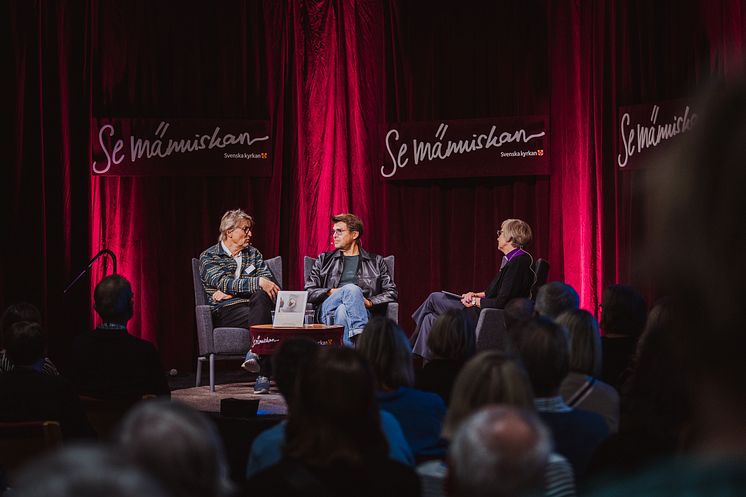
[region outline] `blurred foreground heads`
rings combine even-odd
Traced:
[[[449,454],[449,473],[446,485],[452,497],[515,497],[542,490],[544,472],[551,452],[551,439],[549,433],[533,412],[513,407],[493,405],[480,410],[465,420],[456,433],[452,441]]]

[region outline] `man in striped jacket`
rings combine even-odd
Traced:
[[[259,251],[250,244],[254,222],[252,217],[240,209],[227,211],[221,219],[219,241],[200,255],[201,278],[212,310],[213,322],[216,327],[238,327],[247,328],[255,324],[271,323],[271,310],[279,288]],[[255,384],[255,393],[267,393],[269,389],[269,358],[259,357],[249,351],[243,365],[244,369],[259,374]]]

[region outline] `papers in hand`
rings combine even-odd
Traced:
[[[451,292],[450,292],[443,290],[440,292],[451,298],[455,298],[456,299],[461,300],[462,296],[462,295]]]

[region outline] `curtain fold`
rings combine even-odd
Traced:
[[[617,107],[688,97],[714,73],[733,78],[744,69],[746,14],[740,0],[580,1],[470,2],[462,5],[443,0],[237,0],[209,5],[191,1],[133,2],[10,0],[0,7],[6,34],[2,47],[12,83],[4,96],[6,128],[0,219],[8,235],[0,250],[0,306],[26,299],[42,307],[50,337],[50,354],[62,364],[72,335],[94,324],[91,302],[92,285],[112,268],[103,260],[65,296],[61,291],[95,252],[107,247],[118,255],[118,271],[133,282],[136,312],[129,331],[159,344],[166,368],[192,369],[196,345],[189,260],[216,241],[218,223],[223,211],[241,206],[257,219],[254,243],[266,257],[283,256],[286,288],[302,288],[302,258],[330,248],[330,215],[352,210],[365,221],[364,245],[369,251],[396,255],[396,280],[401,288],[400,322],[408,332],[414,327],[409,315],[431,290],[481,290],[499,268],[495,231],[503,218],[522,217],[535,229],[531,253],[550,260],[550,279],[564,279],[578,289],[584,307],[596,312],[603,286],[613,282],[648,284],[636,267],[645,236],[644,170],[620,171],[614,163]],[[90,118],[129,117],[266,119],[270,122],[272,177],[90,177]],[[530,115],[549,116],[551,176],[382,182],[383,137],[391,122]]]

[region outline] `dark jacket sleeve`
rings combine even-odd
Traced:
[[[487,296],[480,301],[481,308],[492,308],[503,309],[508,302],[514,298],[523,297],[528,297],[533,279],[533,274],[530,268],[530,258],[527,256],[521,256],[507,264],[501,271],[499,284],[494,295]]]
[[[377,258],[377,264],[381,286],[381,293],[369,297],[369,299],[373,305],[386,304],[384,303],[396,302],[398,299],[398,290],[389,272],[383,257],[379,256]]]
[[[317,258],[304,284],[304,288],[308,293],[308,302],[318,305],[324,301],[328,295],[330,288],[324,286],[325,281],[322,275],[321,270],[324,264],[325,254],[321,253]]]
[[[162,364],[158,350],[150,343],[147,343],[149,361],[150,365],[149,367],[148,380],[150,384],[147,393],[152,393],[159,396],[170,397],[170,389],[163,369]]]

